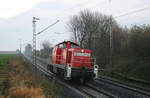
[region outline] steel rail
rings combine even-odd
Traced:
[[[139,93],[143,95],[150,96],[150,92],[139,90],[141,89],[134,88],[129,86],[122,83],[116,82],[102,78],[100,78],[97,80],[105,83],[110,84],[111,84],[111,85],[119,87],[132,91]]]
[[[121,84],[126,85],[126,86],[134,88],[145,91],[150,93],[150,89],[148,89],[134,85],[123,82],[118,80],[107,77],[103,76],[98,77],[101,79],[109,80],[108,81]]]
[[[82,89],[82,87],[76,87],[76,90],[77,88],[80,92],[84,93],[91,98],[97,98],[97,97],[90,93]]]
[[[97,87],[96,86],[89,83],[87,84],[86,85],[86,86],[98,92],[108,96],[111,98],[118,98],[118,97],[108,92]]]

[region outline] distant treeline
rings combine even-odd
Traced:
[[[52,46],[50,42],[46,41],[45,41],[41,44],[42,48],[38,51],[37,52],[37,56],[41,57],[42,58],[49,58],[50,57],[51,59],[52,50]]]
[[[132,76],[138,78],[148,80],[150,81],[150,30],[150,25],[143,25],[139,26],[135,25],[130,28],[120,26],[112,16],[111,18],[113,22],[112,25],[112,42],[113,48],[110,48],[110,24],[109,19],[110,21],[110,16],[105,15],[98,12],[92,12],[88,10],[83,10],[78,14],[71,17],[67,24],[68,30],[73,33],[72,37],[73,41],[78,43],[81,47],[89,49],[91,49],[93,53],[93,55],[97,60],[97,64],[101,66],[100,67],[105,69],[104,72],[107,73],[118,72],[128,76]],[[112,59],[113,63],[114,64],[110,65],[110,49],[112,49]]]
[[[17,52],[15,51],[0,51],[0,54],[17,54]]]

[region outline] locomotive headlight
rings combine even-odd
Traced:
[[[70,70],[71,69],[71,65],[68,65],[68,69]]]
[[[95,68],[94,70],[97,71],[99,69]]]
[[[83,48],[81,51],[82,52],[84,52]]]

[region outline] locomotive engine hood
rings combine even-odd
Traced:
[[[77,48],[73,48],[75,49],[69,49],[69,51],[70,51],[72,56],[70,57],[72,57],[71,60],[72,67],[75,67],[84,68],[82,67],[86,68],[90,68],[91,66],[91,51],[87,49]]]

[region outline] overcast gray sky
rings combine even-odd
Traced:
[[[61,21],[43,33],[41,35],[37,36],[37,46],[39,50],[41,44],[44,40],[48,40],[49,41],[54,45],[62,41],[67,40],[68,40],[71,34],[66,28],[66,22],[68,21],[69,17],[76,14],[80,11],[88,8],[92,11],[97,11],[101,13],[109,15],[112,14],[114,17],[120,15],[140,9],[150,7],[150,0],[0,0],[0,51],[5,50],[15,50],[19,48],[19,39],[22,39],[23,48],[26,44],[27,43],[31,43],[32,45],[32,18],[33,16],[41,18],[40,19],[37,23],[37,31],[39,31],[50,24],[54,23],[57,19]],[[143,11],[133,14],[122,17],[116,19],[119,24],[123,26],[125,26],[125,25],[129,27],[133,24],[149,24],[150,22],[150,9],[148,9]],[[57,34],[60,33],[62,34]]]

